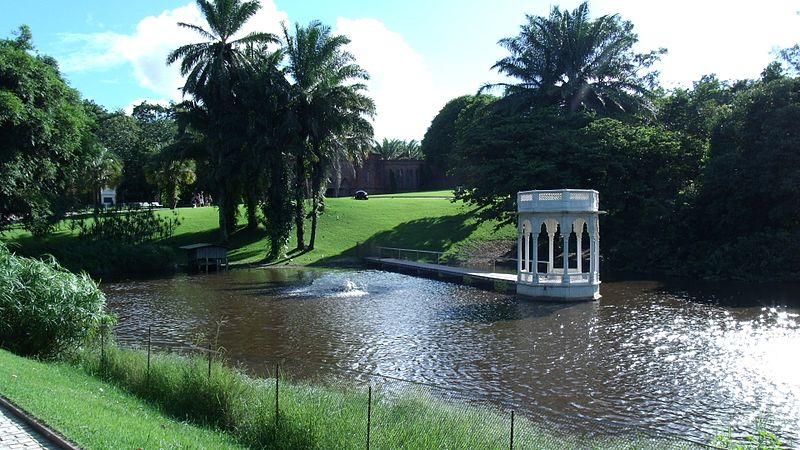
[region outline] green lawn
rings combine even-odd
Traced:
[[[84,370],[62,363],[44,363],[16,356],[4,350],[0,350],[0,393],[54,429],[67,436],[82,448],[93,449],[125,448],[162,449],[190,448],[195,449],[232,449],[243,448],[228,435],[172,419],[151,405],[114,386],[87,375]]]
[[[438,191],[414,192],[409,192],[389,194],[384,194],[370,195],[370,198],[385,198],[408,197],[442,197],[453,198],[453,190],[440,190]]]
[[[316,248],[309,253],[293,254],[278,262],[288,264],[333,264],[357,256],[356,246],[363,243],[367,248],[373,244],[387,246],[450,252],[455,252],[473,242],[500,239],[515,239],[515,228],[507,225],[495,233],[493,223],[478,224],[473,209],[460,202],[452,202],[448,197],[452,196],[452,191],[434,191],[430,192],[396,194],[389,196],[372,196],[367,202],[348,198],[330,198],[326,200],[326,209],[320,218]],[[218,219],[216,207],[179,208],[175,211],[182,221],[174,236],[165,243],[176,248],[183,245],[204,242],[214,243],[218,240]],[[266,235],[263,229],[252,231],[241,229],[231,235],[229,245],[229,259],[235,263],[254,263],[264,260],[268,246]],[[10,243],[12,250],[16,244],[28,255],[40,254],[37,250],[69,245],[76,237],[65,227],[45,238],[36,238],[19,228],[5,233],[4,239]],[[293,249],[296,245],[294,230],[288,248]],[[306,226],[306,244],[310,233],[310,220]],[[186,257],[179,251],[179,263]],[[173,214],[168,210],[163,210],[162,214]]]

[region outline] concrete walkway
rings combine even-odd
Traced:
[[[389,267],[407,269],[448,276],[467,277],[477,280],[489,282],[501,282],[516,285],[517,279],[517,275],[504,273],[491,272],[467,268],[449,266],[437,264],[412,261],[390,258],[367,257],[363,258],[368,262],[382,266]]]
[[[36,449],[57,450],[61,448],[39,433],[27,424],[15,416],[11,411],[0,405],[0,449],[5,450],[29,450]]]

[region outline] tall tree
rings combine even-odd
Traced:
[[[241,123],[244,127],[243,132],[247,140],[245,156],[249,161],[246,168],[248,180],[244,191],[248,215],[248,227],[255,225],[257,208],[261,207],[265,228],[271,240],[267,256],[268,261],[283,255],[291,229],[292,218],[291,195],[289,182],[291,171],[289,166],[292,148],[298,140],[298,125],[292,110],[291,95],[291,86],[282,67],[284,55],[283,48],[273,52],[261,49],[251,55],[256,63],[242,75],[243,81],[236,90],[237,98],[241,99]]]
[[[426,131],[419,149],[427,161],[443,171],[448,171],[451,166],[450,158],[456,138],[456,123],[462,110],[474,103],[481,103],[488,104],[496,98],[485,94],[465,95],[448,101],[434,118]]]
[[[62,78],[55,59],[35,54],[30,29],[22,25],[16,38],[0,40],[0,227],[15,219],[20,219],[32,232],[45,233],[59,216],[72,206],[83,183],[83,169],[91,158],[94,143],[84,138],[89,132],[90,121],[84,111],[77,91],[69,87]]]
[[[168,65],[181,60],[180,71],[187,78],[183,90],[184,94],[193,96],[198,107],[204,108],[209,120],[204,122],[208,126],[198,129],[204,134],[208,148],[208,162],[214,173],[214,182],[216,186],[216,201],[219,211],[220,239],[225,242],[235,219],[238,197],[235,193],[239,171],[230,162],[235,161],[242,147],[241,141],[233,130],[237,127],[230,121],[235,115],[235,99],[231,92],[238,80],[237,75],[241,69],[251,65],[246,49],[277,42],[277,37],[270,33],[252,32],[240,38],[236,38],[248,20],[253,17],[260,7],[258,0],[196,0],[208,25],[208,29],[196,25],[180,22],[180,26],[194,31],[204,38],[205,42],[184,45],[170,53],[167,58]]]
[[[363,118],[374,114],[374,102],[362,92],[367,88],[361,81],[368,79],[368,73],[355,63],[353,55],[343,48],[351,41],[345,36],[332,34],[330,27],[315,21],[304,27],[295,23],[293,36],[285,26],[283,30],[287,56],[287,72],[294,82],[292,97],[302,139],[297,148],[295,164],[295,217],[298,249],[305,249],[303,224],[304,218],[305,178],[309,174],[312,200],[312,230],[309,247],[313,249],[316,232],[316,223],[327,173],[336,155],[343,147],[350,148],[354,146],[362,151],[366,148],[363,136],[372,134],[372,126]]]
[[[650,108],[649,95],[656,82],[657,72],[641,73],[655,63],[666,50],[662,49],[643,54],[634,53],[632,48],[638,39],[631,22],[622,20],[618,15],[606,15],[593,20],[589,16],[588,3],[583,3],[572,11],[563,11],[557,6],[552,8],[549,17],[528,15],[517,36],[503,39],[498,43],[509,51],[510,55],[498,61],[492,68],[515,79],[515,83],[501,83],[493,86],[503,86],[506,91],[506,101],[516,105],[529,105],[533,102],[548,105],[556,105],[573,112],[583,108],[609,114],[628,113]]]
[[[95,209],[95,213],[98,213],[102,200],[100,196],[101,189],[106,186],[116,186],[122,178],[123,168],[122,164],[118,156],[104,147],[98,144],[93,146],[93,151],[84,170],[85,177],[88,182],[86,187],[92,199]]]

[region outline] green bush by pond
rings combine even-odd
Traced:
[[[21,355],[52,356],[77,347],[93,337],[102,321],[109,318],[104,311],[105,297],[94,281],[86,273],[74,274],[64,269],[53,259],[46,261],[15,256],[5,245],[0,244],[0,346]]]

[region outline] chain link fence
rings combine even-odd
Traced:
[[[224,350],[216,347],[211,341],[191,344],[152,339],[150,331],[138,341],[115,342],[116,347],[139,350],[142,361],[140,370],[146,371],[145,380],[150,384],[150,374],[154,367],[179,355],[188,357],[190,370],[211,379],[212,373],[234,367],[260,375],[248,381],[256,387],[259,414],[266,415],[270,439],[281,439],[281,448],[404,449],[687,449],[716,447],[686,438],[655,436],[639,431],[593,421],[588,417],[574,417],[582,424],[572,430],[565,430],[536,417],[536,412],[483,402],[463,392],[431,383],[424,383],[287,356],[265,357],[261,367],[245,367],[225,359]],[[101,371],[105,360],[109,338],[103,338],[99,352]]]

